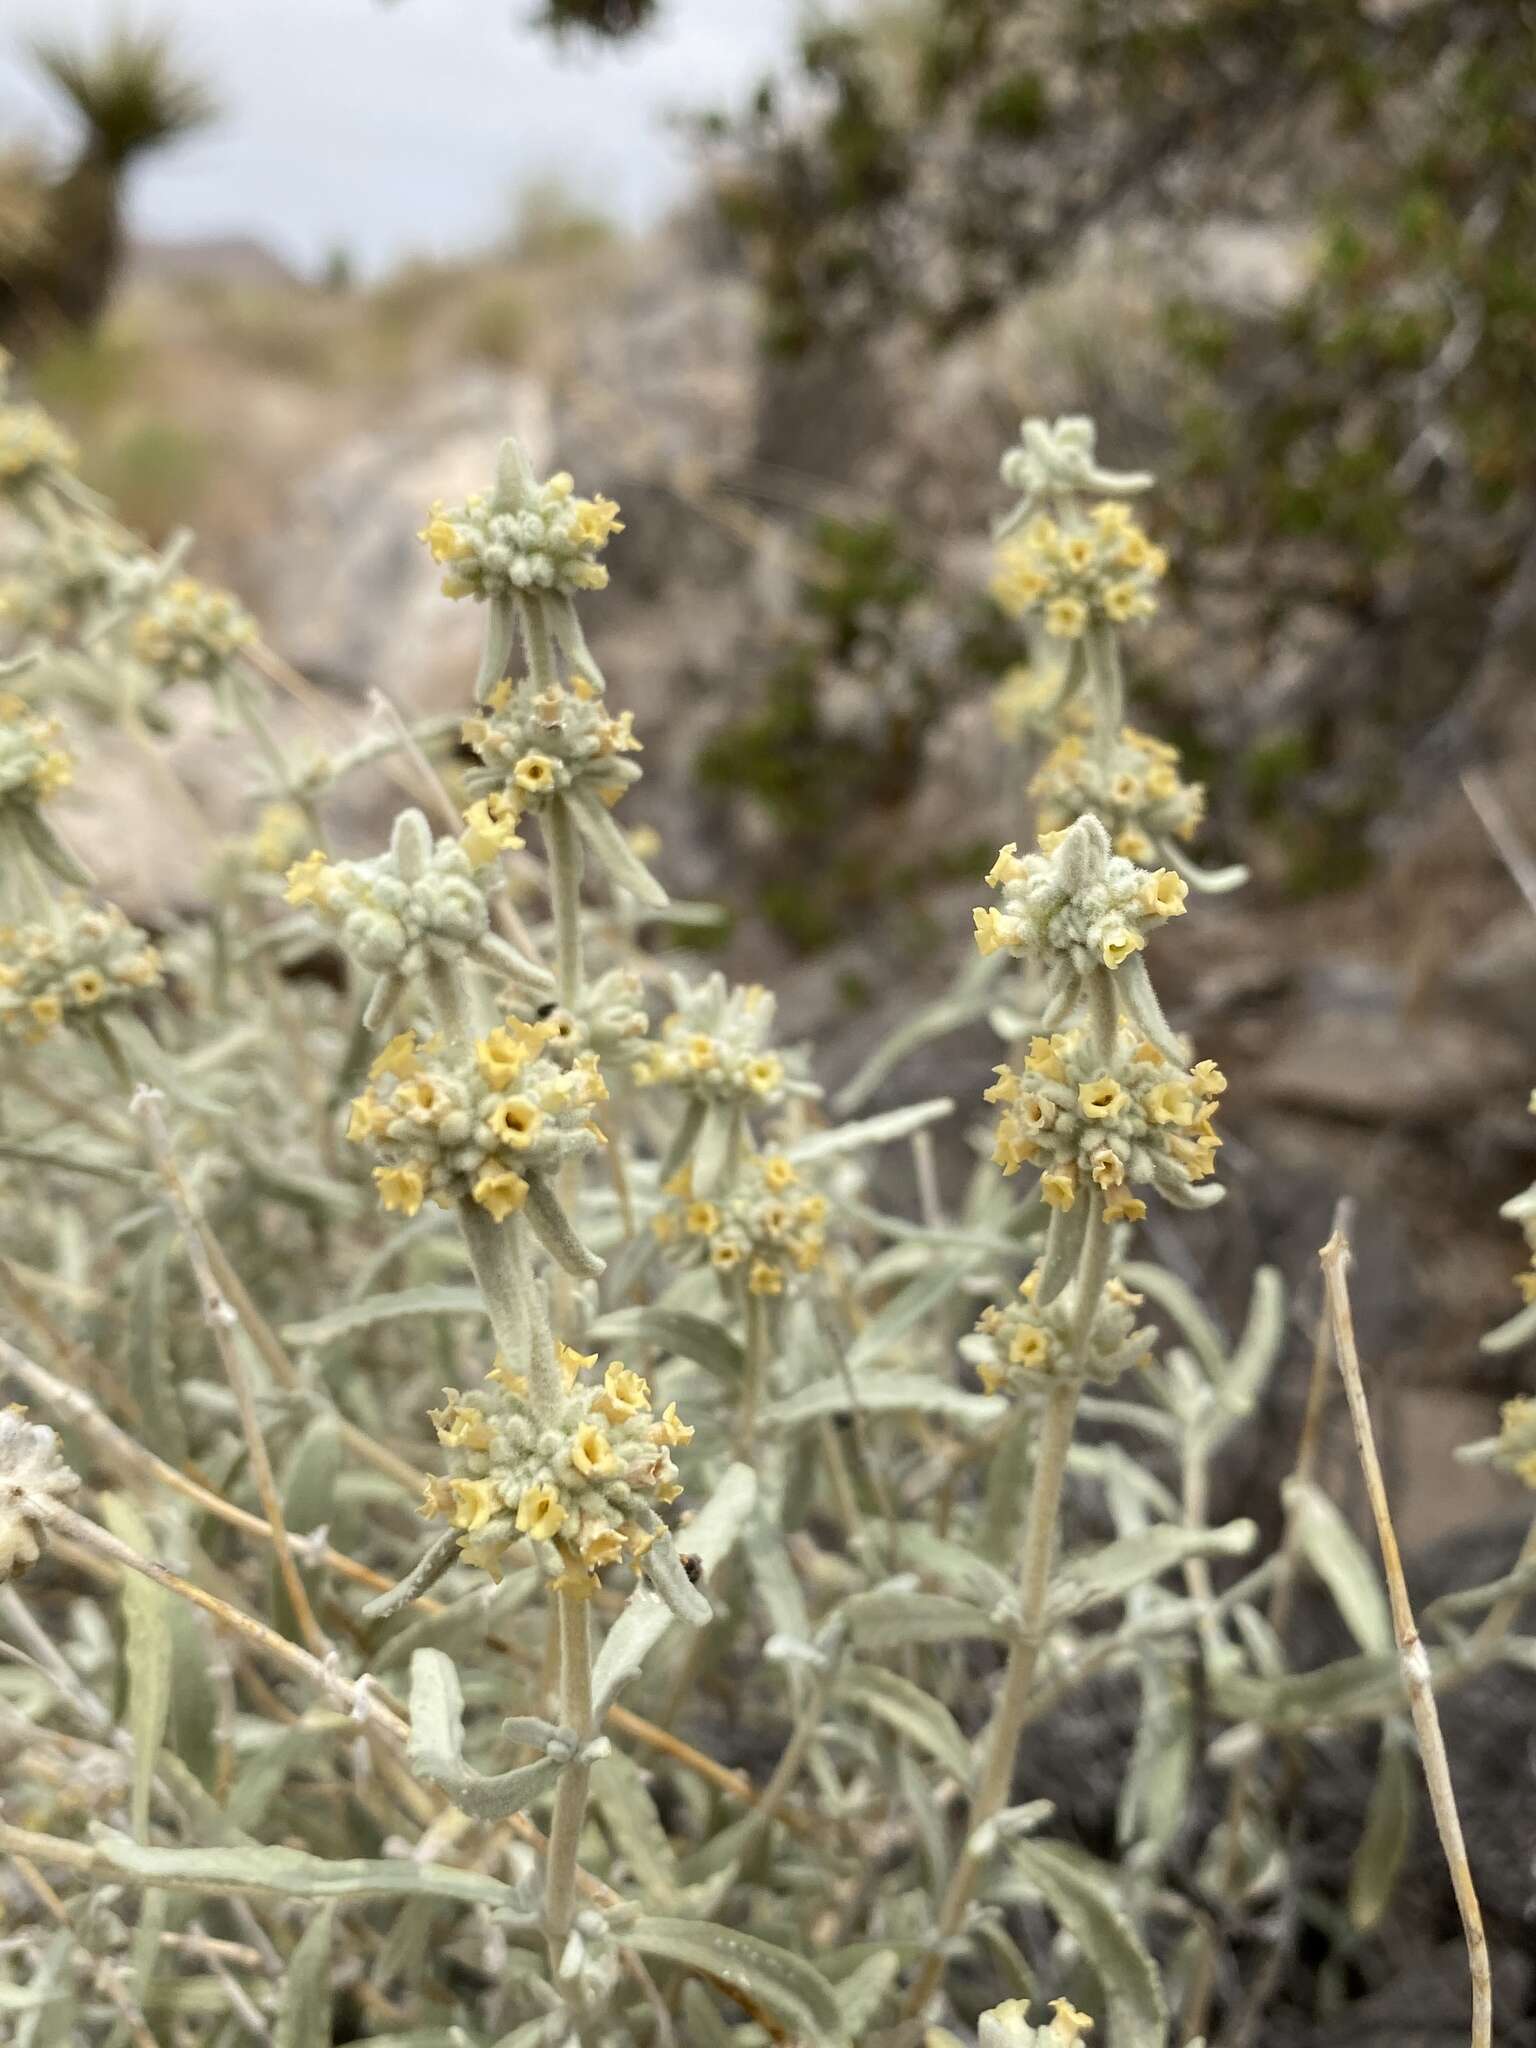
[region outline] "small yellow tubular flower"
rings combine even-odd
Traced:
[[[1198,1093],[1204,1097],[1216,1097],[1224,1093],[1228,1085],[1227,1079],[1213,1059],[1202,1059],[1191,1070],[1191,1077]]]
[[[475,1409],[455,1405],[444,1409],[429,1411],[429,1418],[433,1424],[439,1443],[446,1447],[485,1451],[490,1445],[490,1431],[485,1416]]]
[[[1008,943],[1008,928],[1000,911],[994,906],[974,908],[973,915],[975,942],[979,953],[984,957],[989,957]]]
[[[607,1368],[604,1375],[603,1391],[594,1405],[614,1424],[622,1423],[635,1415],[649,1410],[651,1393],[650,1385],[642,1376],[615,1360]]]
[[[1141,935],[1117,926],[1110,929],[1104,936],[1101,947],[1101,956],[1106,967],[1112,969],[1117,968],[1134,953],[1144,947],[1145,941]]]
[[[1043,1330],[1032,1324],[1021,1324],[1010,1340],[1008,1353],[1010,1362],[1028,1369],[1038,1368],[1045,1360],[1049,1351],[1049,1342]]]
[[[289,868],[286,877],[285,899],[291,906],[300,907],[312,904],[321,905],[325,899],[325,883],[329,868],[328,860],[323,851],[316,849]]]
[[[373,1172],[383,1209],[413,1217],[419,1212],[425,1192],[425,1184],[420,1171],[413,1165],[395,1167],[376,1167]]]
[[[552,790],[555,785],[555,763],[547,756],[537,752],[529,752],[518,760],[512,771],[513,779],[519,787],[531,794],[540,794]]]
[[[543,1113],[531,1099],[523,1096],[512,1096],[499,1101],[488,1120],[491,1130],[499,1142],[517,1150],[526,1150],[534,1143],[543,1121]]]
[[[369,1071],[370,1079],[378,1079],[387,1073],[401,1080],[409,1079],[417,1070],[417,1039],[414,1031],[407,1031],[391,1038],[372,1064]]]
[[[392,1112],[377,1100],[370,1090],[352,1100],[346,1134],[348,1142],[357,1144],[366,1142],[387,1128],[392,1119]]]
[[[618,1562],[624,1555],[625,1545],[624,1538],[617,1530],[604,1528],[583,1539],[580,1548],[581,1562],[590,1570],[595,1571]]]
[[[1076,639],[1082,636],[1088,621],[1087,607],[1080,599],[1070,596],[1062,596],[1052,600],[1045,609],[1044,622],[1046,632],[1054,638]]]
[[[100,1001],[106,990],[106,981],[97,969],[83,968],[71,975],[69,982],[71,995],[78,1004],[89,1007]]]
[[[55,995],[48,994],[34,998],[28,1005],[29,1011],[40,1032],[45,1033],[55,1028],[62,1021],[63,1009],[61,1000]]]
[[[1042,1197],[1049,1207],[1064,1212],[1072,1208],[1076,1199],[1077,1185],[1075,1171],[1068,1168],[1050,1172],[1042,1175],[1040,1184]]]
[[[464,813],[465,828],[460,837],[460,844],[473,868],[487,866],[505,852],[521,848],[525,843],[516,831],[516,814],[503,798],[498,814],[495,799],[486,797],[473,804]]]
[[[546,1483],[528,1487],[519,1501],[516,1517],[517,1530],[537,1541],[551,1541],[567,1520],[567,1510],[552,1486]]]
[[[748,1285],[750,1293],[760,1296],[771,1296],[781,1294],[784,1289],[784,1275],[782,1269],[768,1260],[759,1258],[754,1260],[749,1272]]]
[[[720,1219],[719,1211],[715,1204],[707,1201],[695,1201],[689,1205],[684,1214],[684,1228],[690,1235],[709,1236],[717,1229]]]
[[[795,1169],[789,1160],[781,1155],[769,1155],[761,1160],[762,1176],[767,1186],[776,1193],[780,1193],[794,1185],[798,1177]]]
[[[465,1479],[456,1477],[449,1481],[452,1499],[450,1518],[455,1526],[469,1534],[478,1531],[502,1510],[502,1504],[493,1482],[487,1479]]]
[[[497,1224],[504,1222],[508,1216],[521,1209],[527,1198],[528,1184],[522,1176],[511,1170],[482,1172],[472,1188],[472,1197],[476,1204],[487,1211]]]
[[[1107,1148],[1095,1154],[1092,1161],[1091,1176],[1096,1186],[1102,1189],[1107,1189],[1120,1186],[1125,1179],[1125,1166],[1119,1155]]]
[[[1145,1112],[1153,1123],[1160,1125],[1188,1125],[1194,1117],[1194,1100],[1188,1088],[1180,1081],[1161,1082],[1147,1092],[1144,1101]]]
[[[440,500],[431,507],[431,514],[425,527],[419,531],[418,538],[425,543],[433,560],[440,564],[462,559],[473,550],[453,523],[442,515]]]
[[[1160,869],[1149,876],[1140,893],[1141,904],[1148,915],[1164,918],[1169,918],[1185,914],[1188,885],[1182,877],[1170,870]]]
[[[1139,1222],[1146,1217],[1146,1202],[1122,1189],[1117,1191],[1104,1204],[1104,1217],[1106,1222]]]
[[[1017,843],[1009,842],[1002,847],[985,878],[986,885],[994,889],[1024,873],[1023,864],[1017,857]]]
[[[575,1470],[586,1477],[610,1475],[618,1470],[618,1461],[606,1436],[595,1424],[587,1423],[578,1430],[572,1443],[570,1454],[571,1463]]]
[[[746,1072],[749,1086],[759,1095],[767,1095],[778,1087],[783,1077],[783,1064],[776,1054],[762,1054],[749,1061]]]
[[[684,1423],[678,1415],[676,1403],[671,1401],[651,1431],[651,1435],[657,1441],[670,1447],[685,1446],[693,1440],[695,1433],[693,1426]]]
[[[566,1389],[572,1388],[583,1373],[596,1363],[598,1353],[581,1354],[572,1346],[562,1341],[557,1344],[557,1359]]]
[[[1085,2034],[1092,2030],[1095,2021],[1077,2009],[1066,1998],[1058,1998],[1049,2002],[1053,2014],[1052,2031],[1066,2044],[1074,2044]]]
[[[1111,1076],[1102,1075],[1092,1081],[1081,1083],[1078,1089],[1079,1104],[1082,1112],[1088,1118],[1099,1120],[1116,1116],[1126,1107],[1129,1099],[1124,1091]]]

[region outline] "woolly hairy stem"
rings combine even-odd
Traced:
[[[429,959],[425,969],[425,978],[434,1016],[445,1038],[456,1051],[467,1051],[473,1043],[471,996],[464,977],[453,963],[439,959]]]
[[[531,592],[521,592],[515,600],[529,665],[529,679],[536,695],[556,686],[557,679],[554,646],[542,596]]]
[[[1093,1325],[1108,1273],[1112,1236],[1111,1228],[1105,1217],[1103,1200],[1096,1192],[1088,1195],[1089,1211],[1076,1277],[1071,1340],[1074,1360],[1080,1365],[1086,1366]]]
[[[541,819],[549,865],[550,889],[556,936],[558,993],[562,1003],[570,1009],[580,998],[583,976],[580,918],[580,894],[583,865],[582,845],[567,799],[556,794]]]
[[[542,1422],[553,1418],[563,1394],[540,1292],[533,1278],[528,1252],[527,1227],[521,1215],[513,1214],[500,1224],[468,1198],[459,1205],[459,1220],[475,1277],[485,1301],[498,1349],[512,1371],[527,1370],[531,1403]]]
[[[1027,1717],[1028,1699],[1044,1637],[1046,1607],[1063,1484],[1081,1390],[1077,1380],[1062,1380],[1051,1387],[1042,1421],[1020,1555],[1019,1614],[1002,1686],[982,1743],[980,1767],[967,1816],[965,1839],[940,1908],[931,1952],[908,1998],[907,2015],[920,2014],[939,1983],[944,1964],[942,1949],[958,1929],[973,1893],[980,1866],[973,1847],[976,1834],[1005,1807],[1011,1790],[1019,1741]]]
[[[770,1349],[769,1311],[766,1297],[747,1290],[745,1297],[745,1318],[742,1381],[736,1425],[737,1453],[744,1461],[752,1461],[764,1377],[768,1366]]]
[[[1489,2048],[1492,2040],[1492,1992],[1489,1956],[1480,1906],[1470,1868],[1436,1704],[1430,1667],[1413,1615],[1366,1398],[1356,1344],[1346,1273],[1350,1247],[1342,1232],[1335,1232],[1320,1254],[1334,1335],[1335,1353],[1350,1412],[1360,1463],[1380,1548],[1405,1687],[1437,1830],[1449,1870],[1466,1942],[1472,1993],[1471,2048]]]
[[[577,1853],[587,1805],[590,1766],[577,1760],[558,1779],[546,1864],[544,1906],[544,1926],[554,1966],[574,1918]],[[560,1722],[584,1744],[592,1734],[591,1647],[590,1608],[587,1600],[559,1591],[555,1596],[558,1625]]]

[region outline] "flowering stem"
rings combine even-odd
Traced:
[[[542,599],[535,593],[523,592],[517,599],[519,617],[529,664],[529,679],[536,694],[541,694],[557,684],[553,643]]]
[[[1076,1277],[1072,1330],[1072,1354],[1075,1364],[1086,1366],[1094,1319],[1098,1309],[1108,1271],[1112,1234],[1111,1228],[1105,1218],[1103,1199],[1095,1194],[1089,1196],[1089,1214]]]
[[[938,1984],[944,1965],[943,1947],[958,1930],[974,1890],[981,1862],[973,1847],[977,1833],[1006,1805],[1013,1780],[1017,1748],[1027,1716],[1028,1699],[1044,1637],[1046,1605],[1061,1497],[1080,1393],[1079,1381],[1065,1378],[1052,1385],[1042,1421],[1020,1555],[1018,1619],[997,1703],[983,1739],[980,1765],[966,1821],[966,1837],[942,1903],[930,1953],[908,1999],[908,2017],[919,2015]]]
[[[1101,761],[1107,764],[1124,720],[1124,683],[1116,638],[1112,627],[1095,619],[1087,627],[1085,652],[1095,715],[1095,746]]]
[[[583,976],[580,919],[580,892],[583,858],[579,834],[567,800],[556,794],[543,816],[546,849],[549,860],[551,897],[556,933],[558,990],[561,1002],[569,1008],[579,1000]]]
[[[745,1319],[742,1384],[737,1421],[737,1454],[747,1462],[752,1460],[763,1381],[767,1369],[770,1347],[769,1309],[766,1298],[749,1290],[745,1294]]]
[[[590,1766],[574,1761],[558,1779],[546,1864],[544,1926],[554,1966],[574,1918],[577,1853],[586,1811]],[[583,1598],[557,1591],[555,1601],[558,1620],[560,1661],[559,1714],[561,1725],[573,1732],[580,1744],[589,1741],[592,1731],[590,1604]]]

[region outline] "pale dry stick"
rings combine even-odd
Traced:
[[[160,1105],[159,1092],[141,1086],[134,1095],[131,1108],[141,1116],[196,1279],[203,1313],[235,1396],[256,1489],[272,1536],[278,1568],[303,1639],[317,1656],[324,1656],[331,1647],[315,1615],[293,1554],[274,1474],[256,1408],[251,1378],[237,1338],[238,1314],[220,1290],[207,1257],[198,1220],[199,1206],[181,1176]]]
[[[1336,1230],[1320,1254],[1333,1327],[1336,1358],[1345,1389],[1364,1481],[1378,1538],[1404,1681],[1430,1800],[1464,1929],[1472,1988],[1471,2048],[1492,2048],[1492,1986],[1487,1941],[1456,1802],[1436,1704],[1430,1667],[1413,1615],[1362,1380],[1347,1280],[1348,1240]]]

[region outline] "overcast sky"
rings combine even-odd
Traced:
[[[24,54],[29,34],[100,33],[120,18],[170,25],[188,63],[213,85],[225,113],[216,127],[144,165],[131,185],[134,230],[159,239],[254,233],[291,262],[312,272],[338,247],[374,273],[410,255],[448,254],[483,242],[506,224],[517,188],[550,174],[629,224],[651,220],[685,189],[690,171],[686,141],[667,129],[669,112],[737,102],[790,47],[801,0],[663,0],[663,24],[616,51],[577,40],[562,48],[525,27],[535,0],[157,0],[0,0],[0,144],[22,136],[60,142],[71,132]]]

